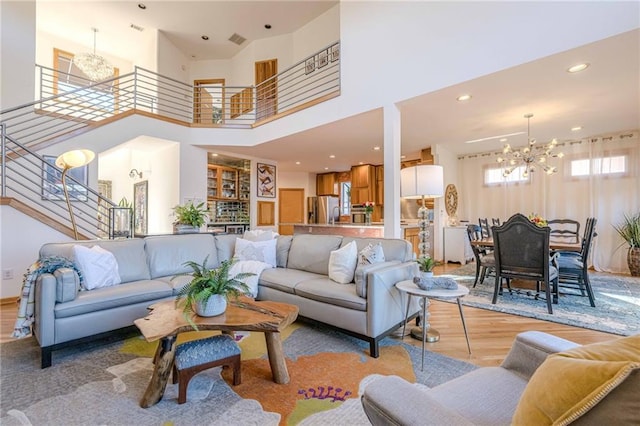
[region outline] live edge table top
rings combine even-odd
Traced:
[[[200,330],[280,332],[296,320],[298,313],[298,306],[283,303],[264,301],[256,301],[247,297],[241,297],[234,301],[230,301],[225,312],[220,315],[212,317],[202,317],[191,313],[191,318]],[[152,342],[171,335],[176,335],[182,332],[194,331],[192,326],[185,317],[181,307],[176,308],[175,301],[171,300],[150,305],[150,313],[145,317],[133,321],[148,342]]]

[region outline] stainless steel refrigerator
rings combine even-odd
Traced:
[[[340,215],[339,208],[339,197],[333,196],[315,196],[307,198],[308,223],[327,224],[332,223],[332,217],[337,223]]]

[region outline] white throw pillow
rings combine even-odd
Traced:
[[[370,243],[358,253],[357,260],[357,264],[355,272],[355,283],[360,288],[365,288],[365,270],[367,265],[378,263],[385,262],[384,252],[380,243],[374,244]]]
[[[249,287],[250,291],[250,296],[254,298],[258,296],[258,286],[260,275],[264,269],[272,268],[272,266],[263,262],[252,260],[243,260],[241,261],[237,261],[233,263],[229,271],[229,276],[234,277],[241,273],[251,273],[255,274],[240,281],[244,282]]]
[[[99,288],[113,286],[121,283],[121,279],[119,275],[117,262],[114,255],[110,252],[96,245],[91,248],[79,245],[74,245],[73,248],[75,261],[83,276],[83,282],[82,286],[87,290],[91,290]]]
[[[277,240],[273,239],[266,241],[253,242],[239,237],[236,241],[234,257],[238,260],[255,260],[266,263],[274,267],[277,267],[276,258],[276,246]]]
[[[253,230],[248,230],[244,232],[243,238],[247,240],[255,242],[272,240],[275,236],[273,231],[260,229]]]
[[[348,284],[352,282],[354,277],[354,273],[357,261],[357,246],[355,241],[351,242],[338,250],[331,251],[329,261],[329,278],[332,280],[342,284]]]

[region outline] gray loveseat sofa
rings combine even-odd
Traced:
[[[370,355],[377,358],[379,341],[403,324],[407,298],[395,289],[395,283],[413,277],[416,267],[411,246],[406,240],[397,239],[353,238],[323,235],[278,236],[276,250],[277,268],[265,269],[260,276],[257,299],[290,303],[299,306],[299,315],[333,326],[370,343]],[[103,240],[44,244],[40,251],[40,258],[57,255],[73,260],[75,243],[89,247],[97,245],[114,254],[122,284],[82,292],[78,285],[78,276],[73,269],[61,269],[52,274],[41,274],[36,282],[34,334],[42,350],[42,367],[51,366],[52,352],[63,347],[112,334],[113,331],[132,326],[134,320],[147,315],[149,305],[159,301],[174,298],[178,290],[189,279],[170,280],[176,274],[191,271],[183,264],[188,261],[202,262],[208,255],[208,266],[214,266],[234,256],[236,235],[187,234],[147,237],[143,239]],[[327,278],[330,252],[342,247],[353,240],[357,242],[358,251],[370,243],[381,243],[386,262],[367,266],[364,270],[362,284],[339,284]],[[411,318],[418,313],[418,304],[411,306]]]

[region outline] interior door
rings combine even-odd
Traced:
[[[279,228],[278,232],[282,235],[293,235],[294,224],[304,224],[304,207],[305,194],[303,188],[282,188],[278,190],[279,208],[278,206]]]
[[[224,106],[225,102],[225,79],[207,79],[205,80],[194,80],[194,123],[207,124],[224,124],[225,110]]]
[[[256,122],[277,114],[277,79],[273,77],[278,73],[277,58],[268,60],[255,62],[255,75],[256,97]]]

